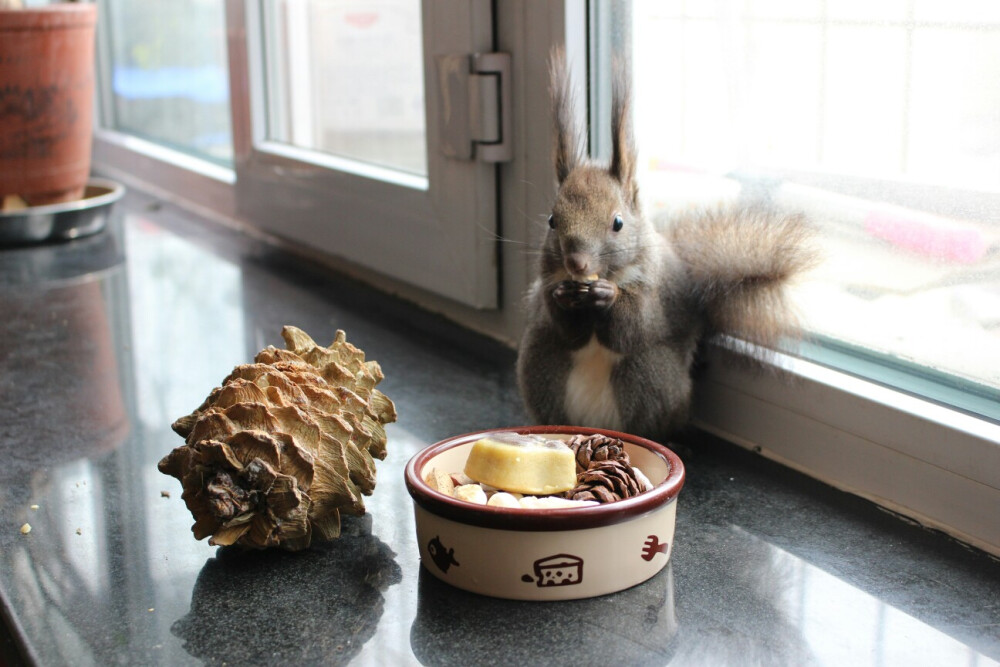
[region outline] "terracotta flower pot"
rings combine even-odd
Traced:
[[[0,172],[0,196],[19,195],[32,206],[74,200],[82,196],[90,170],[94,79],[94,42],[97,8],[95,4],[68,3],[21,10],[0,10]]]

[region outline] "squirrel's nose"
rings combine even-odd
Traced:
[[[565,266],[570,273],[577,275],[586,275],[590,273],[589,268],[589,257],[581,253],[573,253],[565,256]]]

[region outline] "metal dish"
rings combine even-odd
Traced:
[[[98,233],[104,229],[112,205],[123,196],[125,189],[121,184],[105,179],[93,178],[88,181],[83,198],[75,201],[28,208],[0,213],[0,246],[20,245],[73,239]]]

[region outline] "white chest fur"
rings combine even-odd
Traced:
[[[565,405],[566,413],[572,425],[597,427],[621,430],[622,422],[611,381],[611,374],[621,356],[600,344],[594,335],[587,344],[572,354],[572,366],[567,379],[565,394]]]

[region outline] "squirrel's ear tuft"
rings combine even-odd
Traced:
[[[580,162],[580,136],[574,111],[575,104],[564,50],[560,47],[556,47],[551,50],[549,61],[551,102],[552,106],[554,138],[553,146],[554,160],[558,182],[561,184],[569,174]]]
[[[635,208],[638,203],[638,185],[636,181],[636,173],[637,151],[634,139],[632,124],[631,71],[628,61],[616,56],[613,65],[612,90],[612,157],[609,169],[611,175],[619,181],[631,206]]]

